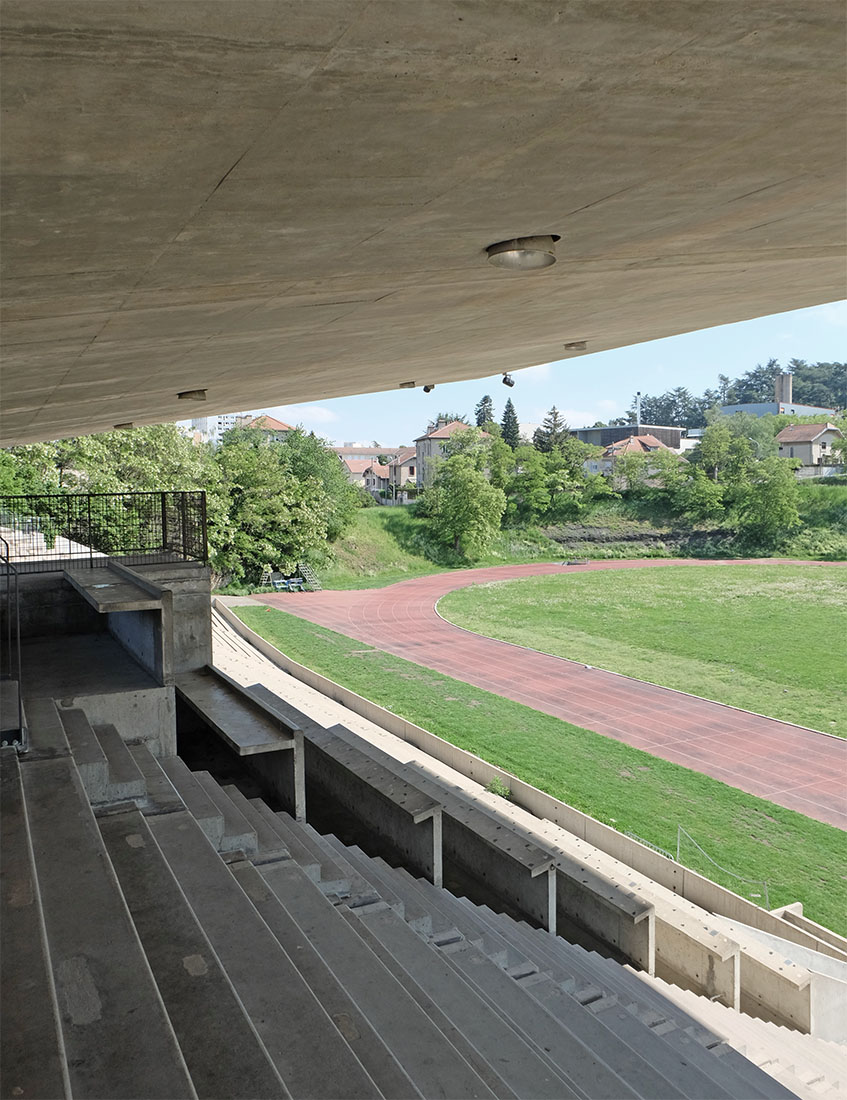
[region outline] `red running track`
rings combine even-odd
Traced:
[[[577,571],[707,564],[716,567],[727,563],[666,559],[646,559],[564,567],[557,564],[533,564],[465,570],[413,579],[379,589],[256,596],[260,601],[478,687],[636,747],[842,829],[847,829],[847,740],[626,677],[468,632],[439,618],[435,605],[441,596],[457,588],[490,581]]]

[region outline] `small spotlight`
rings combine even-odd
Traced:
[[[428,384],[423,386],[423,392],[428,393],[435,389],[435,384]]]
[[[515,384],[514,380],[509,373],[504,373],[502,380],[503,384],[508,387],[513,387]]]
[[[557,234],[549,234],[518,238],[493,244],[485,248],[490,263],[501,268],[522,271],[541,269],[551,266],[556,263],[555,244],[562,238]]]
[[[194,389],[183,391],[177,393],[177,399],[184,400],[205,401],[207,392],[206,389]]]

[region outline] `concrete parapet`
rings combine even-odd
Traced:
[[[369,828],[386,839],[403,854],[410,864],[437,885],[442,883],[442,808],[439,802],[420,791],[411,783],[373,759],[350,741],[353,735],[343,727],[337,726],[329,730],[311,731],[305,742],[306,771],[309,782],[314,782],[355,815],[367,821]]]

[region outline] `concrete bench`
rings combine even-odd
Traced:
[[[329,730],[311,729],[306,740],[306,767],[310,782],[315,782],[353,813],[366,818],[370,829],[387,840],[405,856],[411,864],[439,886],[443,880],[442,853],[442,808],[438,801],[403,777],[368,755],[354,740],[355,735],[339,724]]]
[[[176,678],[176,690],[178,699],[195,719],[218,734],[238,756],[248,758],[259,755],[264,756],[257,772],[273,787],[275,793],[298,819],[305,819],[305,793],[302,732],[297,725],[272,708],[255,692],[247,690],[219,670],[209,667],[202,672],[188,672]],[[181,710],[182,721],[189,722],[186,710]]]

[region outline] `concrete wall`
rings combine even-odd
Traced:
[[[173,686],[151,688],[107,694],[94,694],[66,697],[61,700],[63,708],[81,708],[92,725],[113,724],[123,740],[130,742],[143,741],[156,757],[176,755],[176,710]]]
[[[249,628],[223,604],[216,602],[216,608],[231,626],[277,666],[358,714],[419,748],[464,775],[486,786],[496,777],[510,789],[512,801],[537,817],[546,818],[706,910],[772,933],[825,954],[842,957],[839,949],[760,907],[526,783],[508,773],[461,749],[290,659]]]
[[[211,663],[212,634],[211,629],[210,602],[211,585],[209,568],[203,565],[175,565],[134,566],[133,571],[151,583],[172,593],[173,603],[173,674],[202,669]]]
[[[164,682],[165,671],[163,657],[162,616],[158,610],[145,610],[109,613],[103,617],[107,620],[109,632],[132,657],[160,683]]]
[[[21,640],[37,638],[104,631],[108,627],[103,617],[90,606],[77,591],[64,581],[61,572],[25,574],[19,577],[19,599],[21,634]],[[0,615],[5,629],[5,602],[6,598],[5,579],[0,584]]]

